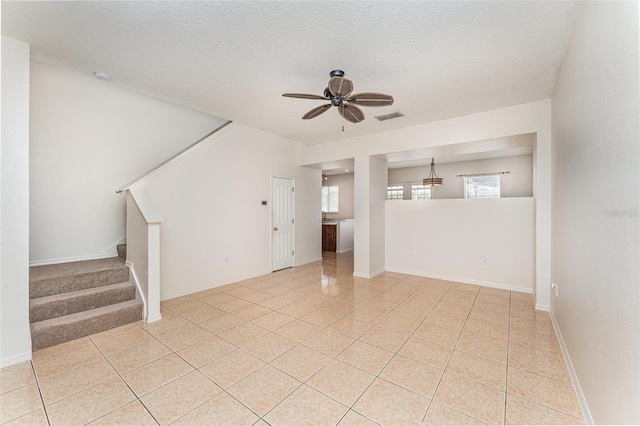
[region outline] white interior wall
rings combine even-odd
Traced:
[[[386,268],[391,271],[463,282],[531,293],[533,285],[533,198],[502,198],[473,200],[457,199],[435,200],[418,200],[410,202],[386,201]],[[482,259],[492,259],[492,264],[484,264]]]
[[[299,143],[243,125],[232,124],[211,137],[189,155],[165,168],[159,173],[140,182],[134,187],[145,191],[163,220],[161,228],[161,300],[206,289],[271,272],[271,176],[295,178],[295,265],[321,260],[321,170],[298,166]],[[261,205],[262,200],[268,200],[268,206]]]
[[[552,278],[558,285],[558,296],[552,295],[551,308],[577,380],[578,392],[589,420],[599,424],[640,424],[640,218],[640,193],[639,6],[637,2],[588,2],[583,7],[577,19],[572,40],[562,66],[553,98],[553,166],[554,188],[553,203]]]
[[[463,174],[477,174],[510,171],[510,174],[500,175],[501,197],[531,197],[533,193],[533,172],[532,155],[519,156],[491,159],[437,164],[437,159],[435,168],[437,176],[444,179],[444,186],[432,187],[432,199],[443,199],[464,198],[464,179],[456,175]],[[425,166],[389,169],[389,184],[422,183],[423,179],[429,176],[430,166]]]
[[[355,179],[354,183],[355,205],[354,262],[355,274],[374,270],[369,267],[369,236],[368,199],[363,194],[368,193],[369,183],[369,167],[368,156],[446,145],[532,133],[536,133],[536,145],[534,149],[534,230],[535,288],[536,308],[549,309],[551,211],[550,207],[551,187],[551,100],[543,100],[535,102],[383,132],[323,144],[306,146],[301,153],[301,163],[310,165],[355,157]],[[360,166],[364,168],[361,174]]]
[[[115,256],[115,244],[123,242],[125,235],[125,198],[115,193],[116,189],[160,164],[224,123],[224,120],[118,86],[116,75],[110,84],[89,76],[61,68],[36,60],[31,60],[31,107],[30,196],[31,206],[30,229],[30,259],[32,264],[40,264]]]
[[[322,186],[339,186],[339,210],[337,214],[331,213],[326,214],[326,218],[343,219],[352,219],[354,216],[354,173],[349,174],[331,175],[327,176],[327,180],[323,180]]]
[[[388,179],[387,161],[370,156],[369,177],[369,225],[370,240],[369,255],[370,259],[369,268],[369,273],[372,277],[385,271],[385,257],[386,249],[385,240],[386,236],[385,229],[385,220],[386,216],[385,207],[385,202],[387,193]]]
[[[370,268],[370,256],[369,254],[371,246],[370,241],[370,193],[369,189],[370,179],[369,170],[370,166],[369,157],[365,155],[361,155],[354,158],[355,169],[354,174],[354,270],[353,275],[360,277],[367,278],[371,277],[374,270]]]
[[[31,342],[29,322],[29,150],[29,97],[30,47],[26,43],[3,36],[1,42],[1,136],[2,142],[0,152],[0,367],[31,359]]]

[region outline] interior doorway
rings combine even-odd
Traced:
[[[353,251],[354,247],[354,159],[347,159],[331,164],[331,168],[325,163],[322,172],[322,249],[323,255],[329,253],[342,253]]]
[[[294,192],[293,179],[288,178],[272,177],[272,271],[288,268],[293,266],[294,246]]]

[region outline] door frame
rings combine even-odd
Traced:
[[[293,190],[292,199],[292,217],[294,220],[292,227],[291,237],[292,239],[291,244],[293,248],[292,263],[292,267],[296,266],[295,248],[296,246],[296,225],[295,221],[296,217],[295,213],[296,209],[295,177],[283,175],[270,174],[270,183],[269,188],[271,205],[269,209],[269,249],[270,257],[269,261],[270,265],[270,272],[273,273],[273,242],[274,238],[273,229],[274,226],[273,221],[273,205],[274,201],[273,190],[273,183],[275,178],[286,179],[291,180]]]

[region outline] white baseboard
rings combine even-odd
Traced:
[[[117,245],[126,243],[126,235],[120,238],[105,250],[104,254],[97,254],[89,255],[77,256],[62,258],[47,259],[41,260],[29,260],[29,266],[40,266],[57,264],[81,261],[102,259],[114,257],[118,256],[116,249]]]
[[[107,256],[103,255],[92,255],[82,256],[63,258],[52,259],[38,260],[30,261],[28,266],[40,266],[56,264],[74,262],[78,261],[95,260],[108,258],[113,256]]]
[[[489,282],[469,279],[458,277],[444,276],[446,275],[429,274],[413,271],[402,270],[400,269],[389,268],[385,271],[430,278],[439,279],[443,280],[482,286],[518,292],[531,294],[533,290],[520,287],[511,286],[499,283]]]
[[[105,254],[106,257],[114,257],[118,256],[117,250],[117,246],[121,244],[126,244],[127,239],[126,235],[124,235],[106,249]]]
[[[378,270],[371,273],[365,273],[353,272],[353,276],[356,277],[360,278],[371,279],[385,272],[384,268]]]
[[[300,263],[297,263],[293,266],[296,267],[304,265],[311,263],[322,261],[322,257],[319,257],[319,258],[307,260],[305,260]]]
[[[148,319],[148,307],[146,294],[144,293],[137,276],[134,263],[126,260],[125,264],[129,269],[131,278],[132,278],[137,290],[137,294],[139,295],[142,300],[143,304],[143,319],[145,319],[145,322],[150,322]]]
[[[29,352],[25,352],[7,357],[0,359],[0,368],[6,367],[26,361],[30,361],[32,358],[32,351],[27,351]]]
[[[550,312],[550,306],[547,305],[537,304],[535,305],[535,309],[541,311]]]
[[[237,282],[271,274],[274,271],[267,271],[255,275],[242,277],[228,281],[221,281],[210,284],[205,285],[183,291],[174,292],[167,294],[161,295],[161,301],[163,301],[203,291],[219,287]]]
[[[145,322],[147,323],[151,323],[162,319],[162,317],[160,313],[156,313],[158,314],[151,315],[146,318]]]
[[[581,407],[585,424],[593,425],[594,421],[589,408],[584,394],[581,387],[569,354],[568,350],[566,346],[560,329],[554,314],[550,309],[549,314],[567,366],[578,401]]]

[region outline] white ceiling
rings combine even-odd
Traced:
[[[112,75],[112,82],[230,120],[236,121],[308,144],[315,144],[448,118],[548,98],[552,92],[559,67],[567,47],[579,2],[563,1],[322,1],[318,1],[100,2],[18,2],[2,1],[2,34],[29,42],[34,58],[87,73],[102,70]],[[356,92],[377,91],[395,96],[394,106],[364,109],[366,120],[357,124],[345,123],[334,108],[313,120],[300,120],[303,114],[323,101],[283,98],[282,92],[322,94],[332,69],[343,69],[354,84]],[[406,116],[380,123],[373,116],[400,111]]]
[[[483,160],[528,155],[532,155],[536,137],[535,133],[530,133],[483,140],[404,151],[388,153],[375,156],[386,161],[389,169],[423,166],[429,165],[433,157],[437,164]],[[322,169],[324,175],[333,175],[354,173],[355,167],[354,158],[346,159],[309,165],[309,167]]]

